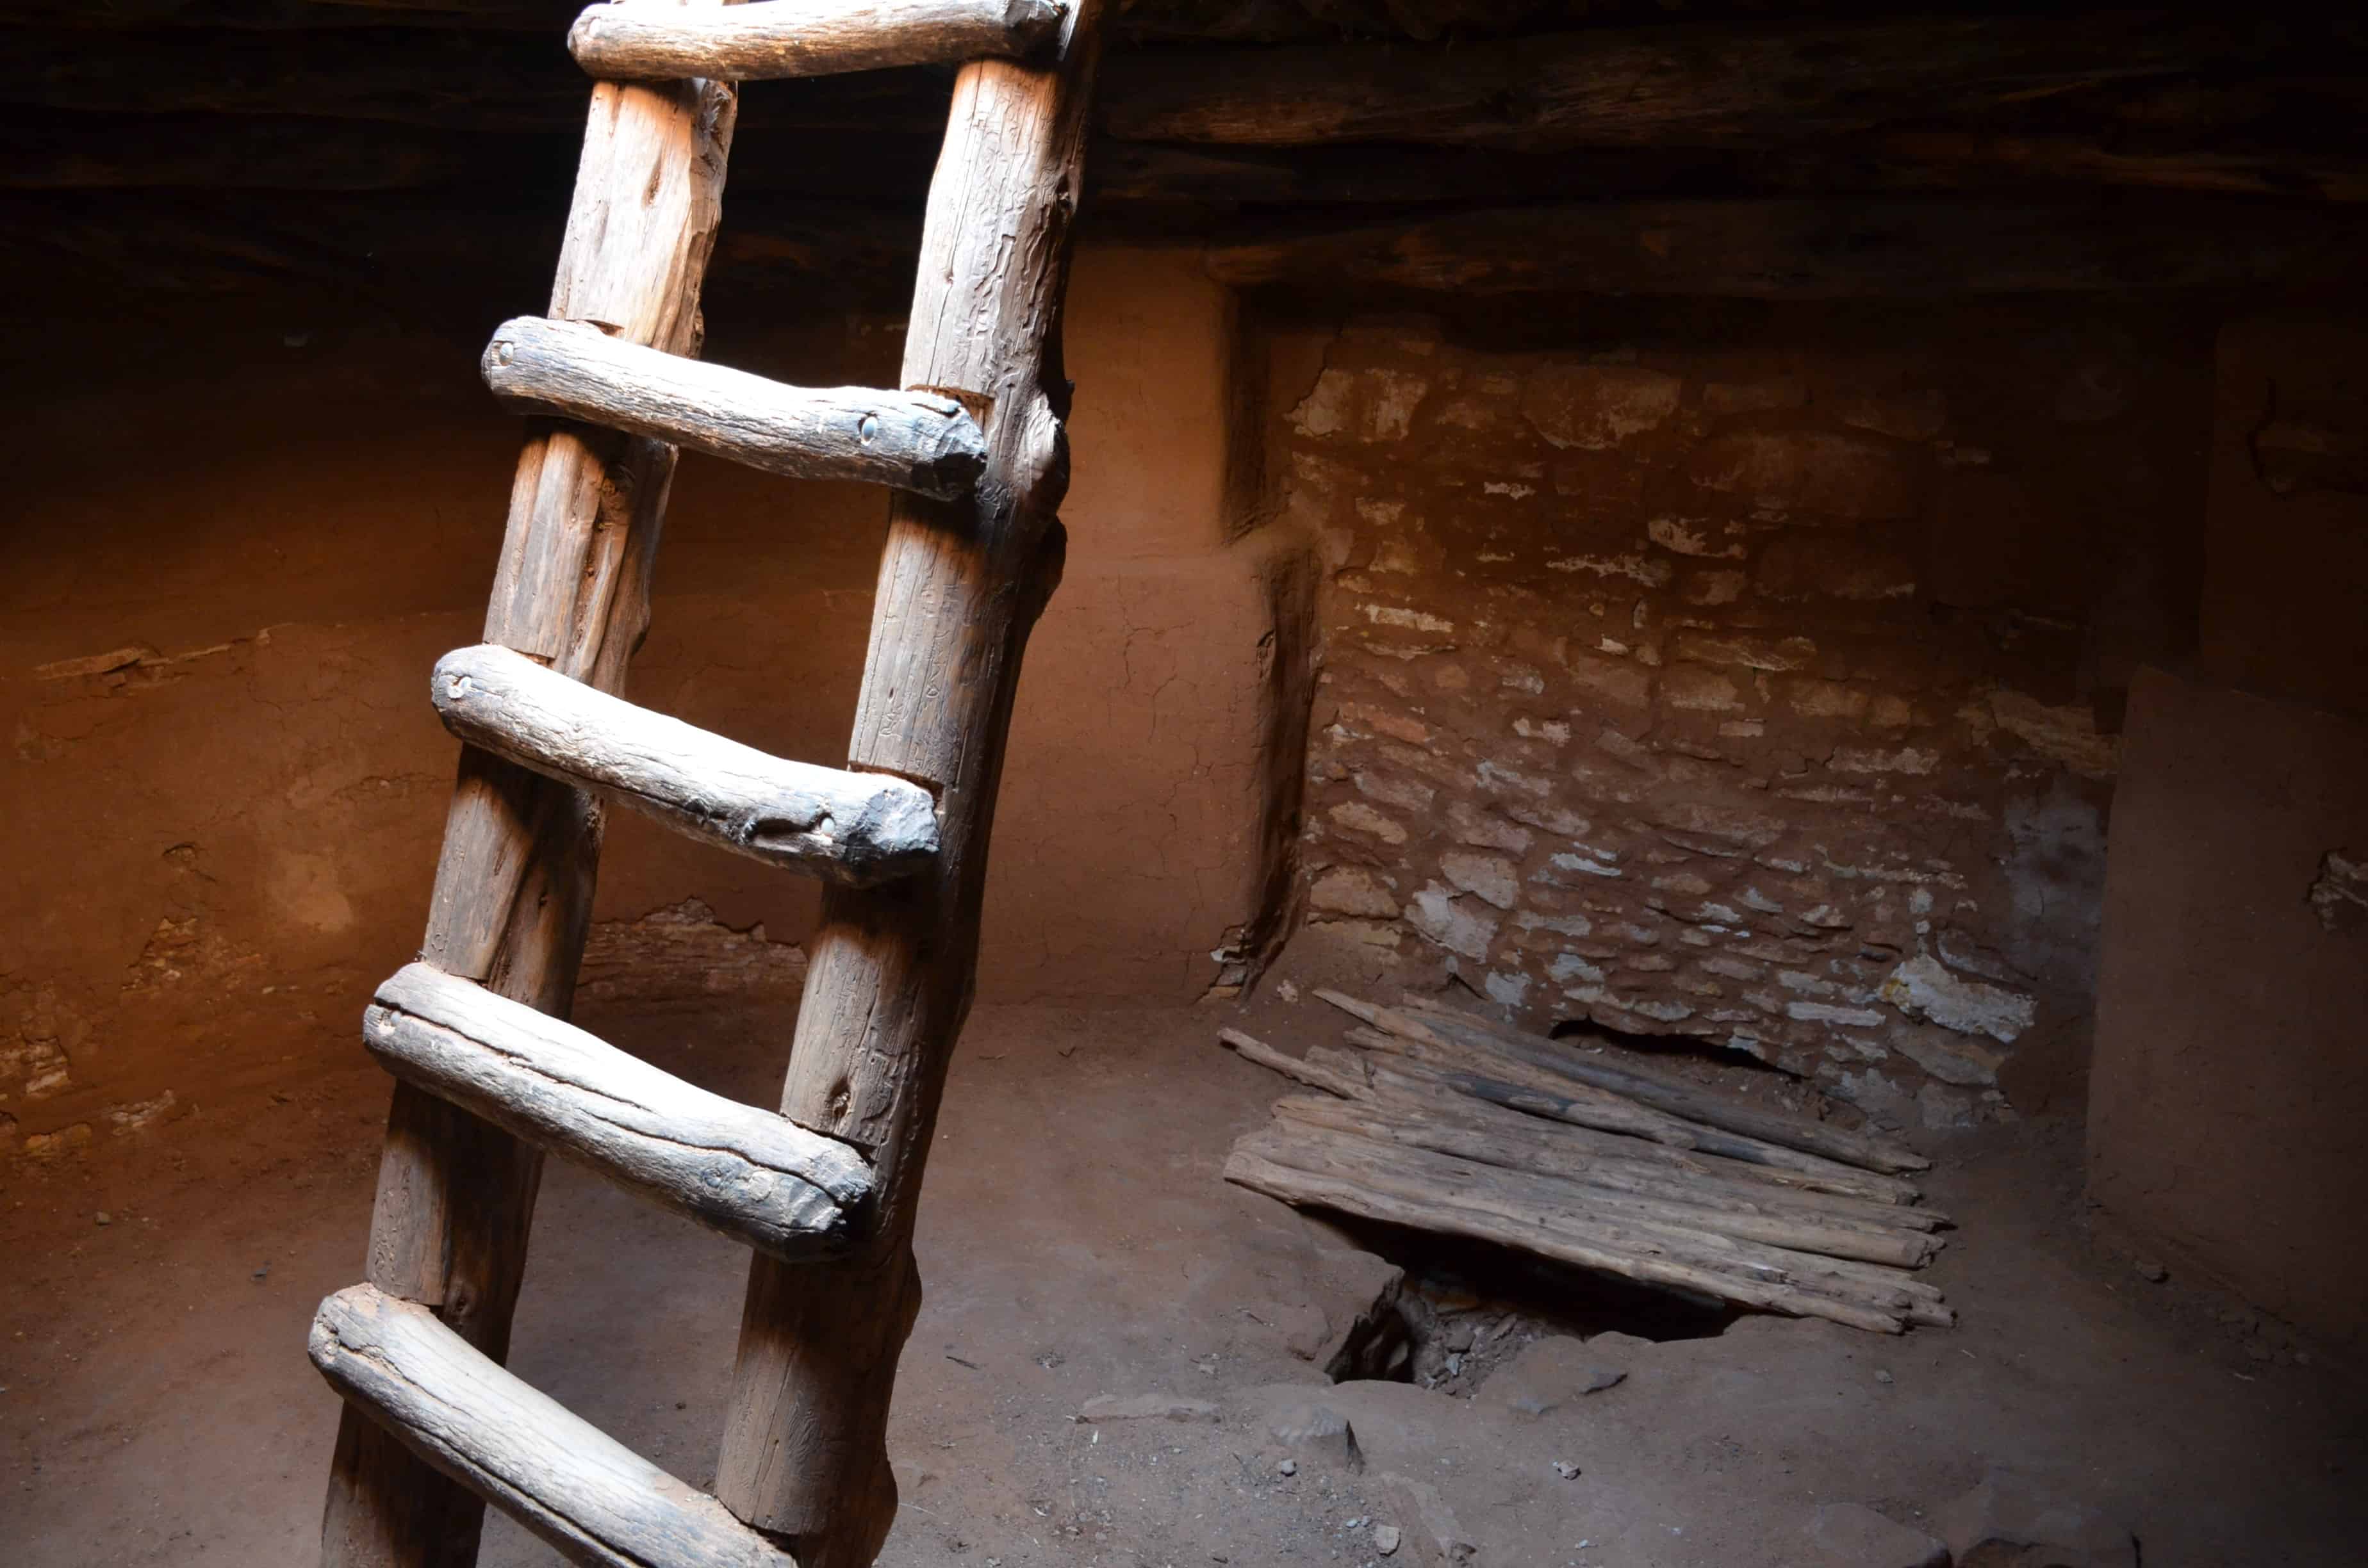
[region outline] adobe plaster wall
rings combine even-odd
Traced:
[[[2357,320],[2294,315],[2238,320],[2221,333],[2199,660],[2182,671],[2146,671],[2135,691],[2122,793],[2111,835],[2097,1040],[2089,1125],[2090,1195],[2150,1248],[2355,1352],[2368,1344],[2368,1276],[2355,1248],[2328,1242],[2357,1231],[2355,1195],[2368,1183],[2368,1147],[2358,1131],[2368,1089],[2368,386],[2360,380],[2368,333]]]
[[[11,410],[28,464],[0,596],[0,1152],[58,1155],[226,1096],[259,1091],[352,1050],[368,991],[416,949],[456,751],[424,700],[434,657],[478,638],[518,431],[474,381],[476,341],[294,325],[270,334],[180,321],[141,371]],[[1233,303],[1181,258],[1105,251],[1082,257],[1072,301],[1068,363],[1079,383],[1067,574],[1034,638],[1020,690],[987,905],[981,992],[989,998],[1189,1000],[1222,976],[1218,953],[1253,925],[1276,858],[1268,757],[1292,709],[1271,678],[1277,581],[1290,562],[1236,515]],[[633,699],[788,756],[829,761],[844,756],[885,512],[879,492],[772,480],[691,456],[681,466],[659,562],[651,635],[631,678]],[[649,995],[667,984],[794,984],[815,890],[617,812],[603,859],[592,984]],[[791,381],[883,384],[896,374],[897,324],[855,319],[772,333],[712,321],[710,356]]]

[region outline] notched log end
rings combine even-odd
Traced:
[[[510,379],[507,372],[516,358],[520,338],[537,324],[532,317],[507,320],[496,328],[481,358],[481,373],[488,387],[500,395],[505,382]]]
[[[370,1348],[362,1325],[392,1303],[379,1289],[365,1282],[346,1288],[323,1298],[308,1333],[308,1357],[318,1370],[340,1391],[350,1386],[353,1379],[345,1374],[345,1363],[351,1358],[369,1355]]]
[[[333,1367],[344,1349],[329,1317],[337,1296],[332,1295],[321,1303],[308,1331],[308,1357],[317,1369],[335,1383]]]
[[[916,392],[907,394],[942,420],[941,426],[924,441],[926,455],[914,463],[907,488],[936,500],[958,499],[973,489],[985,469],[988,456],[986,436],[977,418],[961,403],[933,392]],[[860,436],[866,443],[871,438],[873,420],[867,418]]]
[[[832,874],[835,880],[852,886],[874,886],[917,873],[933,861],[940,848],[940,828],[934,799],[927,790],[906,780],[880,774],[875,790],[862,801],[855,815],[840,824],[837,837],[844,851]]]
[[[1056,40],[1067,19],[1068,6],[1056,0],[1007,0],[1004,14],[1004,27],[1014,44],[1022,54],[1030,53]]]
[[[566,40],[568,51],[586,74],[598,77],[607,77],[611,74],[603,68],[611,63],[605,57],[603,32],[607,24],[618,18],[620,7],[607,4],[596,4],[586,7],[570,27]]]
[[[471,665],[479,649],[472,647],[451,651],[438,660],[431,674],[430,689],[431,702],[447,726],[457,733],[456,722],[476,689]]]
[[[973,491],[985,468],[984,455],[953,450],[918,461],[913,466],[906,488],[929,498],[941,501],[958,500]]]

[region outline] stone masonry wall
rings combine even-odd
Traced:
[[[1946,1127],[2004,1112],[2019,1057],[2059,1074],[2085,1060],[2119,701],[2132,666],[2191,641],[2194,542],[2208,411],[2208,338],[2175,324],[1998,312],[1884,323],[1797,310],[1589,342],[1548,354],[1475,347],[1423,322],[1355,324],[1324,345],[1322,369],[1278,372],[1277,506],[1322,542],[1324,670],[1313,720],[1302,853],[1307,918],[1369,943],[1413,984],[1452,976],[1513,1019],[1702,1038],[1807,1076],[1884,1120]]]

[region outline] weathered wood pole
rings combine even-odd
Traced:
[[[699,347],[699,289],[715,233],[736,98],[732,87],[689,81],[656,86],[597,85],[549,315],[603,323],[627,340],[687,356]],[[661,443],[571,425],[537,425],[522,451],[484,638],[612,692],[647,624],[647,567],[660,530],[676,452]],[[462,752],[422,955],[434,967],[559,1017],[568,1013],[590,908],[602,817],[592,797],[471,747]],[[541,1153],[473,1116],[407,1084],[395,1087],[367,1257],[367,1279],[389,1296],[425,1306],[471,1345],[497,1361],[505,1356],[541,1169]],[[349,1405],[342,1418],[323,1528],[326,1568],[466,1568],[474,1563],[484,1504]]]
[[[949,1057],[973,996],[986,851],[1013,695],[1027,633],[1058,576],[1064,537],[1054,515],[1067,481],[1061,424],[1069,396],[1059,346],[1060,314],[1103,0],[1080,0],[1055,57],[1041,64],[986,60],[964,66],[955,85],[949,131],[931,192],[903,374],[905,385],[959,395],[979,414],[989,441],[986,472],[971,497],[943,504],[902,494],[894,501],[849,764],[922,782],[939,797],[942,840],[936,863],[906,881],[871,890],[827,889],[781,1108],[792,1120],[869,1151],[881,1184],[881,1228],[872,1244],[847,1261],[791,1267],[754,1259],[715,1494],[741,1518],[786,1540],[804,1568],[862,1568],[872,1562],[896,1512],[883,1436],[897,1358],[919,1303],[909,1238]]]

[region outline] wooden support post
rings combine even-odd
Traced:
[[[629,341],[688,356],[699,347],[699,289],[715,233],[736,97],[728,86],[691,81],[652,86],[597,85],[550,316],[599,322]],[[646,583],[676,455],[670,447],[637,437],[559,424],[537,426],[521,457],[484,637],[613,692],[646,625]],[[601,817],[591,797],[471,747],[462,753],[422,956],[438,968],[558,1016],[568,1012],[590,907]],[[505,1356],[541,1162],[539,1151],[421,1089],[399,1084],[391,1112],[367,1259],[369,1281],[392,1297],[426,1306],[472,1346],[496,1361]],[[475,1561],[483,1503],[349,1407],[340,1427],[324,1522],[323,1560],[327,1568],[466,1568]]]
[[[847,1261],[792,1267],[754,1259],[715,1494],[741,1518],[786,1540],[804,1568],[867,1568],[896,1512],[883,1437],[896,1362],[919,1302],[909,1238],[951,1051],[972,999],[989,831],[1022,647],[1060,568],[1063,535],[1054,515],[1067,481],[1061,425],[1069,395],[1059,350],[1059,319],[1104,0],[1080,0],[1054,61],[1038,65],[990,60],[966,65],[956,81],[947,140],[931,192],[904,369],[905,384],[959,395],[980,412],[990,447],[986,471],[972,497],[946,504],[901,495],[894,503],[850,754],[852,767],[891,772],[928,786],[939,800],[942,846],[935,863],[912,879],[876,890],[827,889],[781,1108],[796,1122],[868,1151],[881,1183],[881,1228],[873,1244]]]

